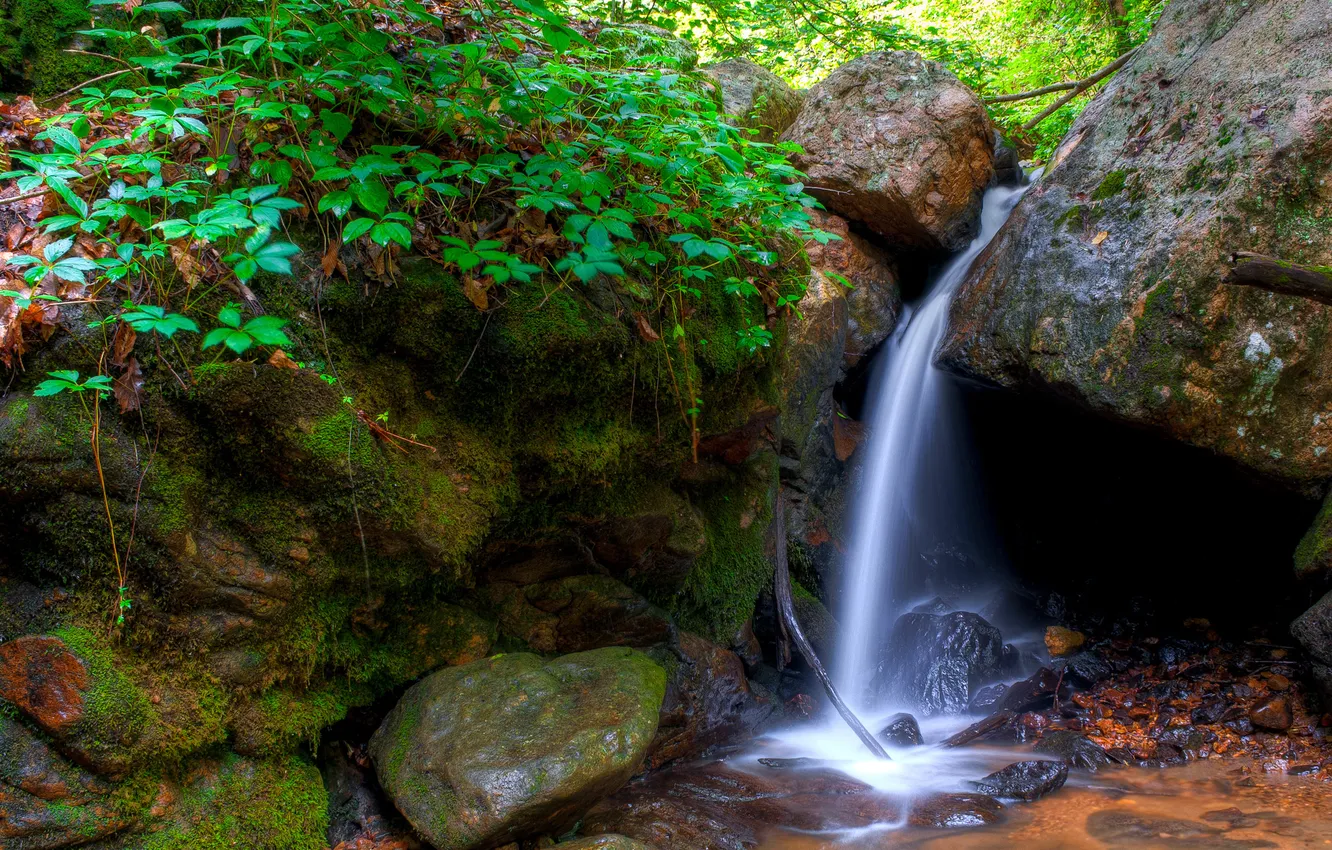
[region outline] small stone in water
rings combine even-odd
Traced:
[[[1293,719],[1288,702],[1285,697],[1271,697],[1258,704],[1250,713],[1250,719],[1255,727],[1272,731],[1283,732],[1289,729],[1293,723]]]
[[[924,743],[923,737],[916,719],[910,713],[900,713],[892,716],[879,734],[880,738],[895,746],[901,747],[918,746]]]
[[[1062,762],[1046,761],[1027,761],[1013,764],[974,783],[977,790],[1000,798],[1015,799],[1031,802],[1062,787],[1068,776],[1068,765]]]

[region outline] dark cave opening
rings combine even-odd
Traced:
[[[1301,586],[1295,578],[1291,555],[1318,510],[1317,502],[1247,471],[1230,460],[1137,427],[1099,417],[1051,394],[1010,392],[965,385],[962,404],[975,453],[973,476],[1010,573],[1026,589],[1045,596],[1046,614],[1107,637],[1180,630],[1185,620],[1205,619],[1232,637],[1261,633],[1278,642],[1289,639],[1285,627],[1314,600],[1321,589]]]

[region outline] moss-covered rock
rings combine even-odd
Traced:
[[[531,654],[502,655],[469,665],[438,671],[410,688],[373,737],[370,748],[382,785],[413,826],[440,850],[467,850],[565,832],[597,801],[619,788],[640,766],[655,732],[665,687],[665,672],[646,656],[632,649],[606,648],[545,661]]]
[[[698,53],[691,43],[660,27],[638,23],[623,23],[602,25],[596,36],[594,43],[597,47],[608,50],[618,65],[630,66],[648,64],[655,66],[664,66],[684,71],[693,70],[698,63]]]
[[[0,0],[0,91],[27,92],[36,95],[50,95],[62,92],[117,66],[99,57],[67,53],[65,49],[77,41],[76,33],[91,27],[92,15],[86,0]]]

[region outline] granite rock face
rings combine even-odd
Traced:
[[[1329,307],[1306,299],[1224,284],[1233,252],[1252,252],[1303,265],[1332,265],[1332,89],[1332,7],[1321,0],[1242,4],[1204,0],[1177,0],[1166,9],[1152,37],[1084,111],[1056,152],[1043,179],[1026,195],[958,292],[940,359],[958,373],[1009,388],[1051,390],[1107,416],[1154,428],[1312,493],[1332,474],[1332,353],[1327,334]]]

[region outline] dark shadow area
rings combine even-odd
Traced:
[[[1253,475],[1227,459],[1127,425],[1097,418],[1055,397],[967,387],[963,404],[975,448],[976,475],[1008,565],[1020,585],[1040,597],[1049,617],[1106,635],[1177,631],[1186,618],[1202,618],[1237,637],[1248,630],[1268,631],[1273,639],[1287,639],[1286,624],[1306,608],[1320,589],[1300,586],[1294,578],[1291,554],[1316,513],[1319,504]]]

